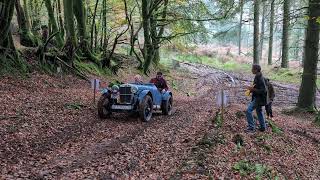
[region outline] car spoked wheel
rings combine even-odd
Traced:
[[[151,98],[148,94],[140,104],[139,114],[141,119],[142,119],[142,121],[146,122],[150,121],[152,116],[153,110],[153,103]]]
[[[110,100],[108,96],[106,95],[102,95],[99,100],[98,103],[98,114],[101,119],[103,119],[108,118],[111,114],[110,104]]]
[[[162,106],[162,113],[165,115],[170,115],[172,114],[173,102],[173,98],[171,97],[167,100],[163,101]]]

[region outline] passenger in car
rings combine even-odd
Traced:
[[[143,84],[142,77],[138,74],[134,76],[134,82],[137,84]]]
[[[167,85],[167,83],[163,76],[163,73],[161,72],[157,72],[156,78],[151,79],[150,83],[156,84],[155,85],[158,89],[159,91],[163,93],[169,89]]]

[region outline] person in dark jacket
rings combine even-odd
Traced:
[[[246,130],[246,132],[250,133],[254,133],[255,131],[255,122],[252,114],[254,110],[256,110],[260,126],[259,130],[263,132],[266,128],[266,125],[262,109],[262,107],[266,105],[267,103],[267,89],[266,85],[265,80],[261,72],[261,66],[256,64],[255,63],[252,67],[252,73],[255,74],[254,82],[254,86],[252,87],[248,87],[248,89],[252,94],[252,100],[248,106],[246,113],[247,123],[248,121],[248,126]]]
[[[156,84],[155,85],[159,90],[159,91],[163,93],[169,89],[166,81],[163,76],[162,72],[157,72],[156,78],[151,79],[150,83]]]
[[[268,103],[265,107],[268,120],[269,118],[273,118],[272,105],[273,101],[275,97],[275,93],[274,88],[269,79],[267,77],[266,82],[268,90]]]

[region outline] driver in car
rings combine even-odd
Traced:
[[[160,92],[164,93],[169,89],[167,85],[167,83],[163,76],[162,72],[157,72],[156,78],[151,79],[150,83],[156,84],[155,85],[158,89]]]

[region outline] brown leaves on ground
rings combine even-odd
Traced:
[[[174,104],[177,109],[176,113],[171,116],[155,115],[150,123],[144,123],[125,114],[113,114],[112,119],[104,120],[98,119],[96,109],[92,104],[92,90],[87,82],[69,76],[62,79],[36,73],[27,79],[20,79],[7,77],[0,80],[0,156],[1,178],[8,179],[26,178],[69,179],[97,178],[108,179],[159,179],[180,178],[184,179],[233,178],[255,178],[254,172],[242,177],[233,167],[238,161],[245,160],[253,164],[259,163],[272,168],[271,176],[285,177],[289,179],[297,178],[308,179],[315,179],[320,176],[320,153],[319,140],[320,130],[310,122],[302,119],[278,114],[273,122],[283,130],[282,134],[273,133],[269,128],[267,132],[248,135],[242,132],[246,127],[245,117],[235,115],[245,109],[245,105],[232,105],[227,111],[222,128],[214,128],[211,121],[212,117],[217,109],[213,100],[207,97],[189,97],[175,93]],[[242,147],[233,142],[236,135],[240,135],[244,142]]]

